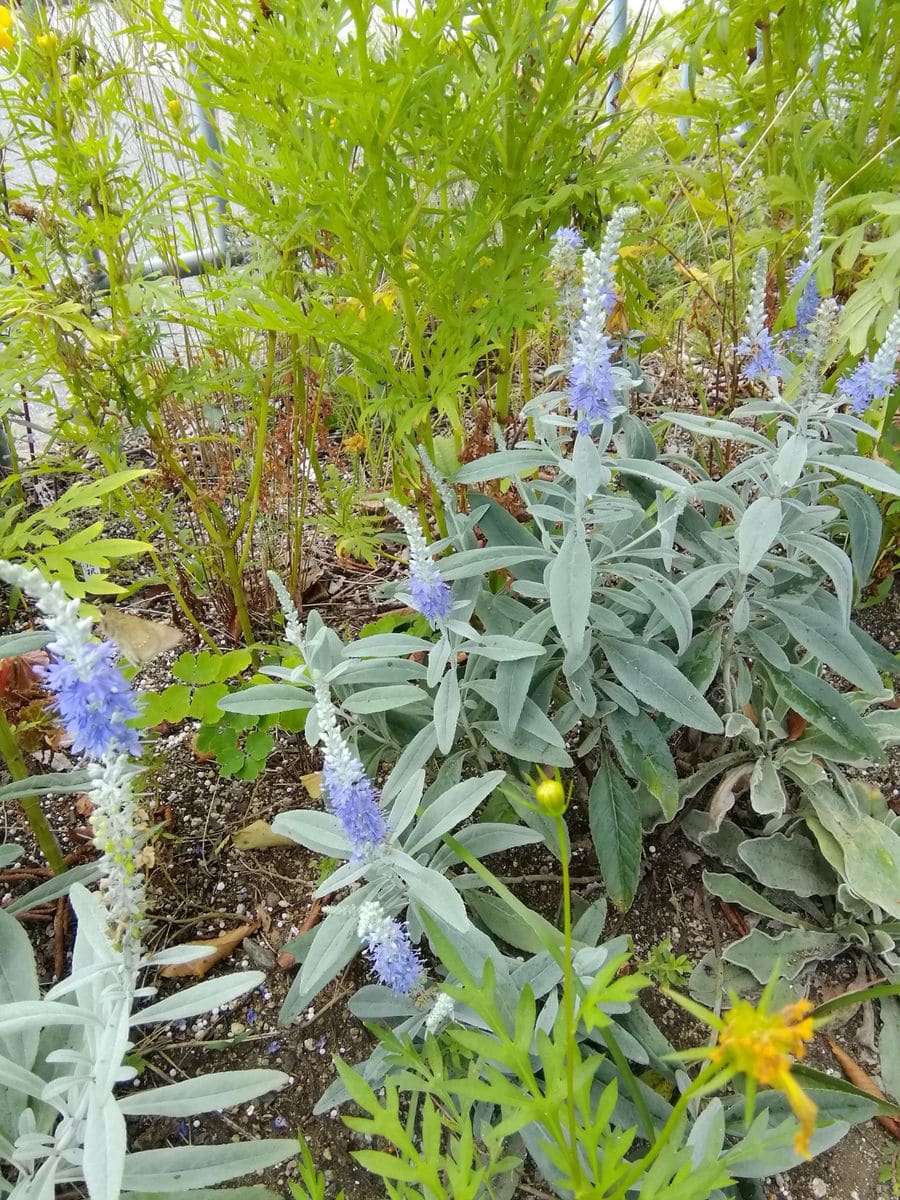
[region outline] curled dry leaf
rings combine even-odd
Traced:
[[[858,1088],[877,1099],[887,1102],[887,1098],[868,1074],[850,1055],[829,1038],[828,1044],[833,1055],[840,1065],[848,1080]],[[900,1141],[900,1119],[884,1115],[876,1115],[875,1119],[897,1140]]]
[[[45,666],[49,661],[49,657],[45,650],[35,650],[15,657],[0,659],[0,693],[7,702],[7,707],[19,707],[42,692],[43,688],[40,674],[34,669]]]
[[[268,848],[279,846],[296,846],[296,842],[285,836],[274,833],[270,824],[262,820],[257,820],[233,834],[231,839],[233,847],[239,850],[252,850]]]
[[[794,741],[800,738],[804,732],[808,723],[806,719],[792,709],[789,709],[786,716],[786,722],[789,741]]]
[[[94,804],[89,794],[85,793],[80,793],[75,797],[74,806],[75,812],[80,816],[86,818],[90,816],[94,810]]]
[[[745,790],[751,777],[753,768],[751,764],[743,764],[728,771],[724,776],[712,796],[709,807],[709,828],[711,832],[718,831],[725,817],[735,804],[737,794]]]
[[[240,946],[244,939],[259,928],[258,922],[242,925],[232,930],[224,932],[215,938],[211,939],[191,941],[186,945],[207,948],[212,948],[212,952],[187,962],[169,965],[160,969],[160,975],[166,978],[204,978],[210,969]]]

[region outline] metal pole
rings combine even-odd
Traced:
[[[609,45],[612,50],[623,43],[627,34],[628,16],[628,0],[613,0],[609,33]],[[614,73],[610,83],[606,101],[606,110],[609,115],[618,108],[618,97],[622,87],[623,79],[623,70],[620,66]]]
[[[694,67],[688,62],[681,64],[681,88],[687,93],[689,97],[693,97],[696,74]],[[691,116],[682,116],[677,118],[676,124],[679,134],[684,138],[688,137],[691,127]]]

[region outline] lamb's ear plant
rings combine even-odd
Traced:
[[[137,793],[139,737],[128,722],[136,715],[135,701],[115,662],[115,646],[90,641],[91,620],[77,618],[78,601],[67,600],[60,584],[47,584],[38,572],[0,562],[0,578],[32,597],[52,635],[46,679],[75,750],[87,757],[85,791],[93,805],[90,821],[99,852],[100,894],[88,892],[82,882],[56,878],[41,899],[67,886],[77,922],[70,974],[42,994],[31,943],[9,908],[0,912],[0,1159],[8,1167],[3,1190],[16,1200],[41,1200],[59,1187],[83,1186],[92,1200],[113,1200],[130,1193],[186,1193],[275,1165],[294,1153],[294,1143],[288,1139],[127,1151],[127,1116],[192,1116],[242,1103],[288,1082],[283,1072],[264,1070],[212,1073],[155,1089],[135,1089],[136,1069],[125,1062],[137,1028],[195,1016],[235,1000],[262,982],[262,973],[250,971],[204,982],[141,1007],[157,990],[142,979],[153,967],[196,957],[196,946],[151,954],[144,952],[144,871],[150,860],[148,818]],[[34,891],[17,903],[35,903],[39,895]]]
[[[877,1101],[818,1072],[799,1073],[791,1059],[803,1057],[814,1030],[813,1006],[804,1000],[776,1012],[770,987],[755,1008],[742,1001],[724,1020],[693,1004],[693,1013],[718,1029],[718,1044],[686,1054],[675,1053],[637,1002],[649,980],[627,971],[622,939],[576,950],[576,934],[602,928],[603,916],[589,909],[573,929],[562,813],[566,795],[558,780],[543,789],[546,814],[556,828],[563,869],[563,931],[554,930],[543,951],[524,962],[508,959],[487,939],[459,939],[449,927],[426,919],[429,941],[445,976],[439,987],[446,1003],[440,1024],[411,1009],[404,1011],[375,989],[356,998],[360,1016],[368,1012],[380,1044],[365,1066],[356,1070],[337,1060],[340,1081],[323,1097],[322,1106],[348,1098],[365,1114],[343,1118],[355,1132],[388,1138],[393,1153],[371,1148],[353,1152],[359,1163],[382,1180],[392,1198],[512,1195],[529,1161],[546,1185],[561,1194],[619,1200],[634,1194],[668,1200],[725,1200],[738,1179],[753,1179],[786,1169],[836,1143],[854,1121],[865,1120],[880,1107]],[[514,910],[524,907],[482,867],[479,872]],[[723,1096],[728,1083],[742,1075],[747,1081],[745,1095]],[[677,1064],[684,1059],[706,1060],[693,1079]]]

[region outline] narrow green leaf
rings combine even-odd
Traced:
[[[768,665],[767,670],[780,698],[805,719],[832,739],[842,744],[860,758],[878,762],[883,761],[884,755],[878,742],[870,733],[863,720],[843,697],[824,680],[796,665],[786,673]]]
[[[689,727],[711,733],[721,732],[723,727],[719,717],[700,693],[672,663],[661,654],[647,646],[602,636],[599,641],[619,682],[646,705]]]
[[[602,762],[593,781],[589,796],[589,820],[592,837],[609,898],[619,909],[626,910],[633,901],[639,879],[641,850],[641,826],[639,809],[635,797],[621,773],[606,757]]]

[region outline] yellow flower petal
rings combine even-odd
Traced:
[[[800,1124],[800,1128],[794,1138],[794,1147],[797,1152],[807,1159],[811,1158],[809,1146],[810,1139],[815,1130],[817,1106],[803,1090],[791,1074],[786,1072],[779,1085],[779,1089],[783,1092]]]
[[[0,51],[11,51],[14,47],[14,41],[12,37],[9,33],[6,28],[0,28]]]
[[[13,27],[13,18],[11,10],[6,6],[0,5],[0,29],[7,30]]]

